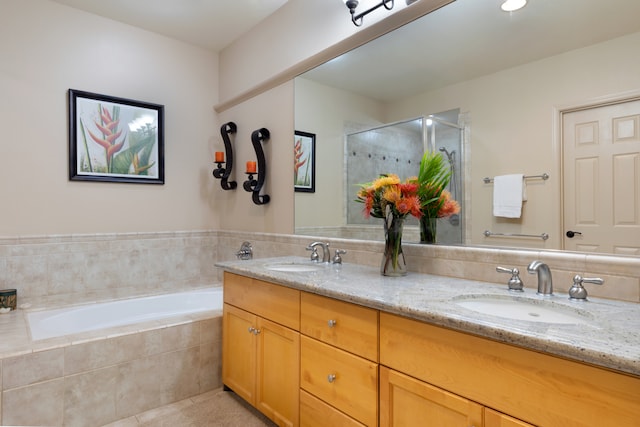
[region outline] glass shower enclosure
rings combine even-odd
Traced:
[[[461,160],[463,144],[463,127],[458,124],[458,111],[452,111],[388,124],[346,135],[345,149],[346,217],[346,225],[355,235],[350,236],[366,239],[380,240],[384,237],[380,218],[365,218],[362,212],[363,205],[355,201],[355,195],[360,188],[360,184],[372,181],[381,174],[396,173],[402,180],[418,175],[421,159],[424,152],[438,150],[452,168],[452,176],[448,189],[461,206],[460,213],[449,218],[442,218],[438,220],[437,242],[445,244],[458,244],[463,242],[463,221],[464,215]],[[420,241],[418,221],[410,215],[405,222],[403,241],[416,243]]]

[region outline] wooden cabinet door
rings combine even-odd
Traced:
[[[367,427],[361,423],[319,399],[303,390],[300,390],[300,426],[303,427]]]
[[[223,384],[230,388],[249,403],[254,404],[255,400],[256,354],[256,339],[251,330],[256,324],[256,316],[228,304],[224,304],[223,311],[223,349],[222,372]]]
[[[484,421],[485,422],[484,427],[534,427],[533,425],[514,418],[489,408],[485,408]]]
[[[422,426],[473,427],[481,427],[483,422],[483,407],[479,404],[380,365],[380,426],[407,427]]]
[[[300,337],[299,333],[283,326],[265,319],[257,318],[257,373],[256,408],[273,420],[278,426],[297,426],[299,418],[299,383]]]

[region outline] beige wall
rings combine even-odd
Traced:
[[[316,180],[315,193],[295,193],[295,227],[322,226],[339,226],[345,224],[344,205],[344,135],[349,123],[374,126],[385,122],[383,117],[384,105],[377,101],[300,78],[295,80],[295,130],[316,133]]]
[[[234,154],[236,158],[232,174],[238,186],[235,190],[223,191],[218,187],[211,199],[212,214],[219,219],[221,229],[249,231],[267,231],[277,233],[291,233],[293,229],[293,146],[292,134],[293,124],[293,82],[288,82],[220,114],[221,123],[232,121],[237,124],[238,130],[234,140]],[[270,140],[262,144],[267,166],[265,184],[259,195],[270,195],[270,202],[263,205],[255,205],[252,200],[252,194],[243,189],[243,183],[247,178],[245,165],[247,161],[257,159],[251,140],[252,131],[266,127],[270,133]],[[218,148],[222,150],[222,142]]]
[[[162,231],[217,228],[219,219],[210,211],[210,202],[216,193],[210,162],[215,143],[219,138],[213,106],[217,103],[218,57],[210,52],[167,38],[45,0],[0,0],[0,180],[0,236],[71,233]],[[69,182],[68,177],[67,93],[70,88],[161,104],[165,105],[165,186]]]

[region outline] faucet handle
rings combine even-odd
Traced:
[[[569,299],[576,301],[587,301],[587,290],[583,287],[582,283],[589,283],[599,285],[604,285],[604,280],[600,278],[584,278],[579,275],[575,275],[573,279],[573,284],[569,290]]]
[[[342,259],[341,255],[345,254],[348,252],[345,250],[338,249],[335,251],[335,255],[333,258],[333,263],[336,264],[342,264]]]
[[[495,270],[500,273],[508,273],[512,275],[508,282],[508,290],[511,291],[523,292],[523,283],[519,276],[519,271],[516,267],[511,269],[498,266]]]
[[[309,246],[305,248],[308,251],[312,251],[311,255],[310,256],[310,260],[313,262],[319,262],[319,255],[317,251],[317,247],[313,246]]]
[[[238,259],[245,260],[249,260],[253,258],[253,254],[251,242],[246,241],[242,243],[240,250],[236,252],[236,255]]]

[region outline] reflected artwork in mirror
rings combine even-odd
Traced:
[[[324,166],[316,170],[316,193],[295,195],[297,233],[332,237],[363,238],[359,233],[349,237],[350,213],[349,203],[357,191],[348,180],[350,174],[358,172],[364,162],[349,163],[348,136],[418,117],[436,117],[435,140],[430,140],[429,129],[424,127],[424,149],[440,151],[456,171],[448,189],[463,207],[461,214],[446,221],[457,222],[457,237],[438,239],[440,243],[542,249],[562,249],[569,246],[564,228],[589,234],[591,225],[566,215],[563,198],[568,177],[563,175],[563,118],[568,112],[640,98],[640,57],[636,54],[640,39],[640,2],[625,0],[602,2],[598,0],[536,0],[517,12],[505,13],[491,0],[458,0],[295,78],[295,127],[316,131],[318,161]],[[528,180],[520,218],[500,218],[492,214],[493,184],[484,182],[483,178],[518,173],[525,175],[549,174],[549,180]],[[459,133],[457,144],[438,141],[445,131]],[[397,143],[388,137],[389,155],[393,160]],[[640,256],[640,251],[629,248],[613,253]],[[498,235],[546,235],[550,238],[502,237]],[[624,224],[629,229],[640,229],[640,223]],[[335,159],[342,159],[341,169]]]

